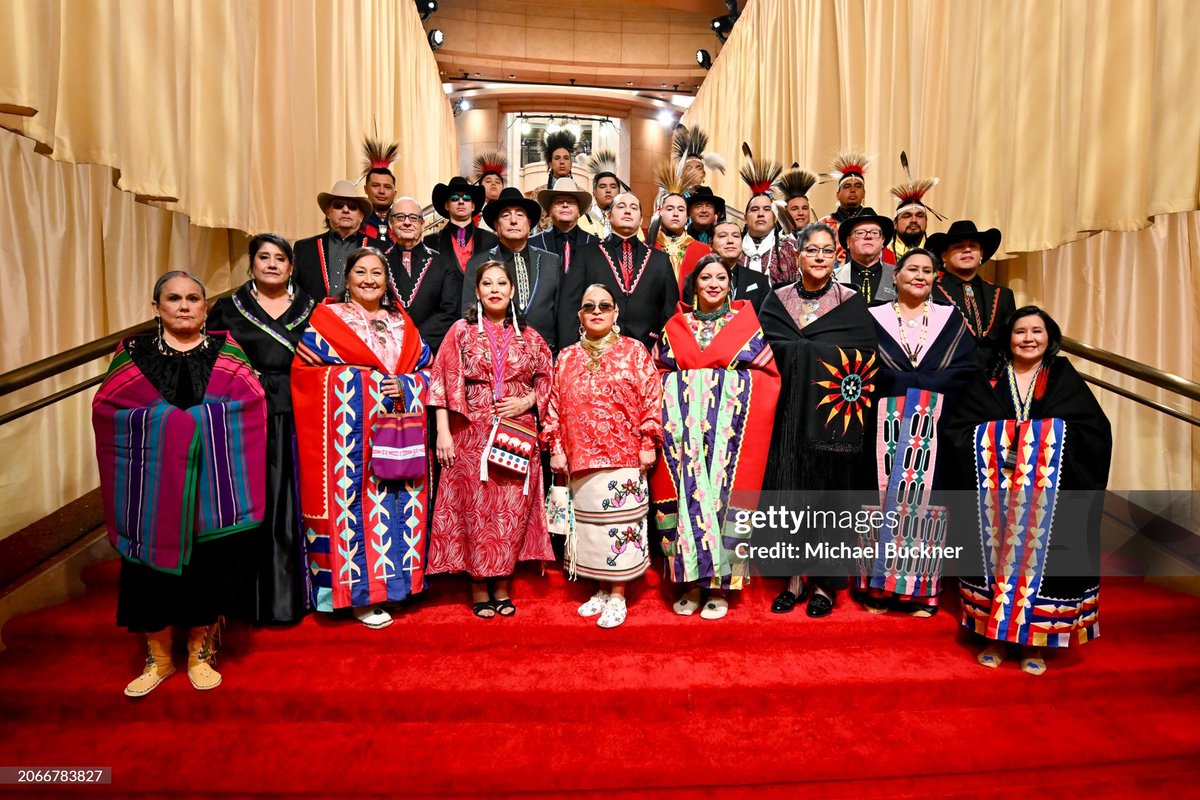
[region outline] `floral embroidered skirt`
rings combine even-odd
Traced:
[[[573,575],[605,581],[624,582],[640,577],[650,565],[646,534],[649,491],[644,477],[637,468],[620,468],[592,472],[571,480],[572,502],[576,521],[567,541],[566,566]]]

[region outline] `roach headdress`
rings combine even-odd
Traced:
[[[506,177],[508,166],[508,158],[499,152],[486,152],[475,157],[474,168],[473,181],[477,183],[489,174],[498,176],[503,183],[507,183]]]
[[[762,161],[756,161],[747,143],[743,143],[742,150],[745,159],[745,163],[739,173],[742,179],[750,189],[751,197],[765,195],[774,200],[772,189],[773,184],[782,172],[782,168],[777,162],[768,160]]]
[[[726,163],[722,157],[714,153],[706,153],[708,145],[708,135],[697,126],[688,127],[681,124],[676,127],[672,140],[673,158],[678,161],[683,161],[691,157],[699,158],[709,170],[725,173]]]
[[[398,145],[393,143],[386,146],[379,139],[366,136],[363,143],[364,166],[362,176],[364,178],[376,169],[388,170],[390,175],[390,165],[395,161],[398,151]]]
[[[912,207],[919,207],[923,208],[940,220],[945,220],[944,216],[935,211],[924,202],[924,195],[940,182],[937,177],[922,178],[914,179],[911,174],[906,152],[902,151],[900,155],[901,164],[907,178],[906,181],[891,188],[890,191],[899,201],[893,217],[898,217],[901,212]]]

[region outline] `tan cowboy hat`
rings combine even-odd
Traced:
[[[537,201],[545,213],[549,213],[554,197],[561,195],[571,195],[577,200],[581,214],[585,213],[590,209],[593,197],[591,193],[580,189],[571,177],[561,177],[556,180],[552,188],[540,190],[537,194]]]
[[[340,180],[335,183],[330,192],[323,192],[318,194],[317,200],[322,212],[326,213],[331,201],[336,198],[352,200],[357,202],[365,217],[373,211],[372,205],[366,196],[356,188],[355,184],[345,180]]]

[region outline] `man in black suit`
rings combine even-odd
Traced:
[[[562,276],[558,255],[530,246],[529,234],[534,222],[540,218],[541,208],[538,203],[525,197],[515,187],[506,187],[495,201],[488,203],[483,212],[485,221],[499,236],[497,244],[489,249],[476,252],[468,265],[460,293],[462,308],[476,302],[475,275],[479,266],[488,261],[499,261],[511,267],[516,278],[513,299],[514,306],[525,316],[528,325],[534,328],[546,342],[553,353],[564,343],[560,326],[559,300]]]
[[[464,274],[473,255],[494,247],[497,241],[494,234],[476,226],[473,222],[474,212],[483,206],[485,191],[481,185],[471,183],[461,176],[455,176],[446,184],[436,184],[432,194],[432,206],[449,221],[440,231],[425,236],[424,243],[429,249],[438,252],[437,259],[443,266],[454,269],[469,283],[472,277]]]
[[[295,264],[294,274],[296,283],[317,302],[329,296],[340,298],[345,290],[345,264],[350,253],[362,246],[381,247],[382,243],[359,232],[364,216],[372,211],[371,203],[351,182],[343,180],[335,183],[331,191],[319,193],[317,201],[326,218],[326,232],[317,236],[299,240],[294,244]]]
[[[573,257],[585,246],[600,241],[597,237],[582,229],[578,224],[582,213],[586,213],[591,204],[592,197],[590,193],[579,189],[572,178],[561,178],[556,181],[554,188],[540,190],[537,195],[537,201],[544,212],[550,216],[553,227],[530,238],[530,246],[558,255],[564,274],[569,272]]]
[[[423,339],[435,353],[449,328],[460,315],[458,296],[461,292],[462,276],[456,268],[447,265],[437,257],[439,253],[428,248],[421,240],[424,226],[420,206],[413,198],[402,197],[393,204],[389,218],[389,227],[394,244],[386,253],[388,261],[389,281],[401,304],[417,326]]]
[[[624,191],[615,197],[610,210],[610,219],[613,232],[600,243],[588,246],[581,251],[566,278],[561,304],[564,318],[562,326],[578,327],[577,313],[587,286],[598,283],[605,285],[614,296],[620,309],[620,323],[623,334],[639,340],[650,350],[659,339],[663,327],[674,311],[679,298],[679,286],[668,256],[638,240],[642,214],[638,197]]]
[[[712,252],[731,269],[732,281],[729,298],[731,302],[735,300],[749,300],[757,314],[771,290],[770,281],[768,275],[737,265],[743,253],[741,228],[735,221],[720,221],[713,228]],[[683,294],[683,302],[691,306],[695,306],[693,287],[694,271],[684,279]],[[710,256],[706,255],[699,260],[697,268],[699,270]]]

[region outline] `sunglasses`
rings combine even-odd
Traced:
[[[452,194],[448,197],[449,202],[460,202],[473,201],[473,197],[469,194],[465,194],[455,193],[457,194]]]
[[[353,209],[358,209],[359,206],[356,202],[344,200],[333,200],[330,204],[331,207],[336,210]]]
[[[584,302],[581,306],[581,312],[586,313],[593,313],[598,310],[602,313],[609,313],[615,309],[615,305],[608,301],[603,301],[596,303],[590,302]]]

